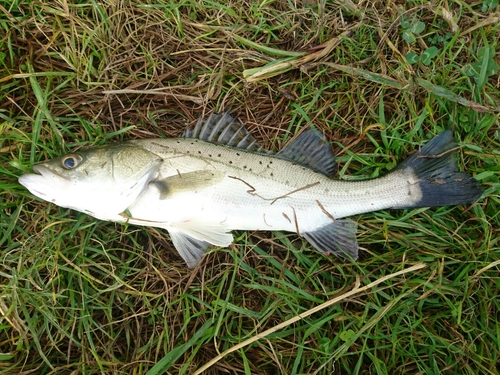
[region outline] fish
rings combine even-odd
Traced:
[[[335,179],[336,164],[331,145],[315,127],[302,132],[277,153],[264,150],[241,122],[226,112],[211,114],[205,122],[201,116],[194,128],[188,126],[178,138],[157,138],[129,140],[77,151],[33,165],[34,173],[21,175],[18,181],[37,197],[62,207],[73,209],[103,220],[167,229],[175,248],[190,268],[197,266],[209,246],[228,247],[233,241],[232,231],[280,231],[295,232],[320,252],[354,260],[358,259],[357,224],[350,216],[379,210],[460,205],[476,201],[482,196],[483,190],[478,181],[466,173],[459,171],[455,154],[458,147],[451,130],[446,130],[432,138],[419,150],[386,174],[378,178],[352,181]]]

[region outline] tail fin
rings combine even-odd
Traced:
[[[419,180],[419,184],[422,194],[422,199],[411,208],[453,205],[459,205],[474,201],[480,197],[483,191],[478,181],[473,178],[466,173],[459,172],[455,155],[455,151],[458,146],[454,140],[453,135],[451,130],[446,130],[433,138],[418,152],[399,165],[396,169],[403,169],[410,168]]]

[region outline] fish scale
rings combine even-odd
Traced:
[[[213,114],[205,121],[199,120],[194,129],[187,128],[180,138],[133,140],[81,151],[35,165],[35,174],[22,175],[18,180],[35,195],[50,202],[86,213],[100,219],[163,228],[169,232],[174,245],[189,267],[196,267],[209,245],[228,246],[233,242],[232,230],[275,230],[297,232],[319,251],[353,259],[357,258],[356,222],[346,217],[358,214],[390,208],[408,208],[464,204],[475,200],[482,195],[482,189],[475,179],[458,170],[454,153],[457,147],[450,130],[433,137],[424,147],[385,176],[361,181],[344,181],[331,178],[336,166],[331,148],[324,136],[313,129],[303,132],[276,154],[264,151],[247,129],[227,113]]]

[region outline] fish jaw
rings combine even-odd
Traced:
[[[41,165],[33,165],[34,174],[27,174],[20,176],[18,180],[20,184],[26,187],[34,195],[44,200],[60,205],[61,196],[60,193],[69,190],[72,185],[72,181],[55,173],[49,169]]]

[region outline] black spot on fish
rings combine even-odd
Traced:
[[[233,164],[233,162],[231,161],[229,161],[229,164]]]

